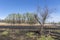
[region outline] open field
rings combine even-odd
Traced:
[[[39,38],[40,35],[39,36],[37,35],[38,33],[35,32],[35,29],[39,29],[37,26],[21,26],[19,27],[17,26],[18,29],[13,29],[16,28],[16,26],[11,26],[9,27],[9,26],[2,26],[2,27],[7,27],[7,28],[4,28],[5,30],[2,31],[2,30],[0,30],[0,33],[2,33],[3,32],[3,35],[0,35],[1,36],[0,39],[4,40],[5,39],[8,40],[9,37],[9,40],[17,40],[17,39],[21,39],[21,40],[37,40],[37,38]],[[47,30],[49,34],[49,30],[54,32],[50,32],[52,37],[55,38],[56,40],[60,40],[60,37],[57,36],[60,36],[60,33],[59,32],[60,32],[60,29],[57,29],[57,30],[55,28],[52,29],[48,27],[48,29],[45,29],[45,32]],[[31,35],[32,37],[29,37],[29,35],[27,36],[27,33],[30,33],[30,32],[35,33],[34,35]],[[7,37],[5,36],[4,35],[6,35],[5,33],[7,33],[8,34]],[[9,31],[9,35],[6,30],[8,30]],[[12,29],[9,29],[9,28],[12,28]],[[21,29],[23,30],[21,31]],[[32,30],[30,30],[31,28]],[[23,27],[25,27],[23,28]],[[28,28],[26,29],[26,28]],[[34,28],[36,28],[34,29]],[[59,31],[57,32],[57,31]],[[2,28],[1,28],[2,29]],[[25,29],[24,28],[25,28]],[[34,31],[33,30],[34,30]],[[4,37],[5,37],[5,38]],[[4,39],[3,38],[4,38]]]
[[[8,26],[12,25],[17,26],[40,26],[40,24],[25,24],[27,23],[23,24],[25,23],[17,24],[5,23],[0,22],[0,26]],[[44,26],[60,26],[60,24],[55,25],[57,24],[44,24]]]
[[[0,23],[0,26],[8,26],[12,25],[17,26],[34,26],[32,25],[37,26],[41,24],[23,24],[25,23],[19,24],[13,24],[9,23],[11,24],[7,23]]]
[[[19,40],[17,39],[21,40],[19,39],[24,40],[37,40],[37,37],[38,39],[40,35],[39,34],[39,30],[41,26],[38,24],[32,24],[34,25],[28,24],[12,24],[4,23],[0,23],[0,32],[1,36],[0,34],[0,39],[5,40],[3,39],[9,40],[7,39],[12,40]],[[54,25],[49,24],[51,25],[47,24],[45,24],[45,27],[47,28],[44,29],[47,34],[49,34],[49,32],[50,30],[50,35],[55,39],[60,40],[60,26]],[[31,32],[36,34],[32,35],[32,37],[29,37],[29,34],[27,37],[27,33],[30,33]],[[9,32],[9,35],[8,32],[6,30],[10,31]],[[7,37],[5,36],[7,33]],[[48,33],[46,32],[47,30],[48,32]],[[3,34],[2,35],[2,33],[3,33]],[[5,35],[5,33],[6,33],[6,34]],[[59,36],[59,37],[58,38],[58,36]],[[5,37],[5,38],[4,39],[4,37]]]

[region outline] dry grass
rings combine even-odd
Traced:
[[[39,26],[41,24],[23,24],[25,23],[20,24],[16,24],[4,23],[0,23],[0,26],[12,26],[10,25],[17,26]]]
[[[40,24],[23,24],[25,23],[20,24],[16,24],[6,23],[1,23],[0,21],[0,26],[12,26],[10,25],[15,26],[40,26]],[[50,27],[54,26],[54,27],[58,25],[50,24],[46,24],[43,26],[46,26]]]

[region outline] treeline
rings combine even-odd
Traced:
[[[13,14],[9,14],[4,20],[1,21],[3,22],[16,24],[16,23],[20,23],[18,24],[23,23],[34,24],[38,23],[34,16],[34,13],[27,13],[23,14],[17,13],[11,13]]]

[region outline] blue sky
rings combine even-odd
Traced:
[[[55,21],[53,22],[59,22],[60,20],[60,0],[0,0],[0,18],[3,19],[9,14],[14,13],[21,13],[22,14],[28,12],[36,12],[37,7],[38,3],[42,9],[45,5],[49,5],[48,6],[52,11],[52,9],[56,9],[51,15],[51,16],[48,21],[51,22]]]

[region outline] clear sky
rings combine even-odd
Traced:
[[[53,22],[51,21],[58,22],[60,21],[60,0],[0,0],[0,18],[4,19],[8,14],[13,13],[19,13],[23,14],[21,13],[32,12],[36,12],[37,6],[39,3],[40,7],[44,7],[45,5],[49,5],[47,6],[51,9],[56,9],[51,15],[51,16],[48,21]]]

